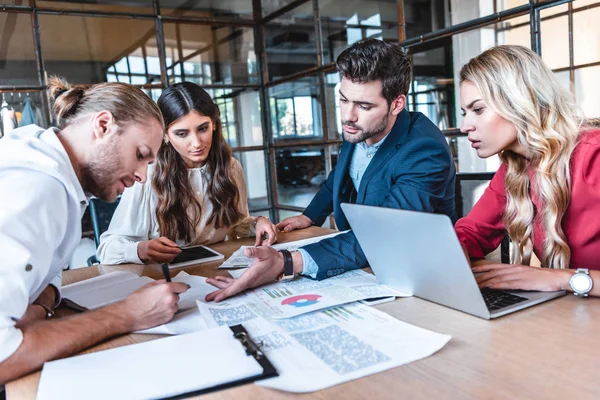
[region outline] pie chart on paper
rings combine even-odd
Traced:
[[[322,296],[314,294],[305,294],[301,295],[294,296],[287,298],[281,302],[281,305],[289,305],[297,308],[300,307],[304,307],[313,305],[319,302],[319,300]]]

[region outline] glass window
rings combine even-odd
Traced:
[[[196,0],[192,2],[185,0],[160,0],[161,14],[166,15],[180,17],[204,17],[208,18],[213,17],[239,19],[237,18],[253,19],[252,0],[222,0],[218,1],[208,0]]]
[[[250,90],[238,89],[209,89],[208,92],[219,107],[223,129],[223,133],[230,147],[257,146],[264,144],[263,135],[262,122],[260,112],[259,92]]]
[[[269,97],[273,136],[273,141],[283,141],[291,139],[295,140],[302,139],[314,139],[322,136],[321,106],[319,100],[319,88],[317,78],[313,76],[275,86],[269,89]]]
[[[308,2],[266,24],[265,28],[266,50],[269,78],[273,80],[293,74],[317,66],[317,52],[315,36],[315,26],[312,6],[312,2]]]
[[[452,55],[452,48],[450,40],[444,40],[442,46],[412,53],[413,67],[413,81],[410,87],[408,99],[409,103],[409,110],[422,112],[442,130],[455,126],[454,111],[454,89]]]
[[[574,65],[581,65],[600,61],[600,24],[597,22],[600,21],[600,7],[596,7],[590,9],[578,11],[573,13],[573,37]]]
[[[259,151],[236,152],[232,155],[239,161],[243,167],[246,185],[247,195],[250,211],[270,207],[267,190],[266,159],[264,151]]]
[[[570,66],[569,47],[568,16],[548,17],[553,14],[556,7],[548,9],[544,9],[540,13],[542,19],[541,24],[541,32],[542,58],[551,69],[556,69]]]
[[[404,0],[404,10],[406,38],[412,38],[465,22],[527,4],[529,0],[450,0],[449,2],[444,0],[433,0],[429,1],[417,0]],[[523,19],[529,19],[526,15]]]
[[[78,1],[49,1],[37,0],[36,3],[37,7],[42,8],[62,10],[90,11],[107,12],[116,12],[127,13],[146,14],[150,15],[154,13],[152,4],[152,0],[129,0],[120,4],[118,2],[110,0]]]
[[[267,16],[272,13],[291,3],[296,0],[263,0],[261,1],[262,7],[262,14],[263,16]]]
[[[280,148],[276,149],[276,162],[277,194],[278,204],[288,206],[307,207],[326,179],[325,166],[324,148],[316,146],[300,147]]]
[[[322,37],[322,45],[324,57],[323,64],[334,62],[338,55],[347,47],[364,38],[375,38],[394,41],[398,41],[398,7],[395,1],[368,0],[335,1],[319,0],[319,12],[321,21]]]
[[[131,82],[131,72],[128,68],[126,56],[142,57],[142,51],[140,46],[155,45],[155,34],[154,21],[116,18],[102,18],[71,16],[39,15],[41,44],[47,74],[63,76],[72,83],[90,84],[108,81],[108,71],[112,66],[119,67],[114,69],[119,81],[124,82]],[[157,75],[152,76],[143,74],[148,82],[160,82],[160,67]],[[124,71],[122,76],[120,71]]]
[[[212,26],[177,23],[164,23],[164,31],[167,60],[167,74],[171,82],[191,81],[201,85],[208,84],[258,84],[258,79],[254,46],[253,28],[225,26]]]
[[[0,13],[0,85],[22,86],[29,85],[40,85],[37,70],[37,65],[33,38],[31,18],[30,14],[8,13]]]
[[[341,83],[341,79],[339,73],[335,72],[336,73],[330,73],[325,75],[325,95],[327,124],[328,130],[328,139],[340,139],[342,132],[342,123],[340,115],[339,100],[339,90]]]
[[[593,118],[600,117],[600,93],[597,86],[598,80],[600,76],[600,66],[592,66],[594,67],[581,68],[575,70],[575,93],[578,106],[582,109],[585,116],[589,118]]]
[[[3,125],[3,129],[0,129],[0,137],[7,134],[6,127],[11,126],[14,128],[31,124],[37,125],[41,127],[47,128],[48,124],[43,115],[43,108],[41,100],[41,92],[0,92],[0,107],[5,108],[15,113],[8,113],[12,118],[12,124]]]

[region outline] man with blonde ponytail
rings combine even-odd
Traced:
[[[483,195],[468,216],[458,221],[455,228],[461,243],[471,259],[480,287],[546,291],[567,290],[581,296],[600,295],[600,287],[592,284],[600,281],[600,169],[600,130],[577,115],[577,109],[571,94],[562,88],[552,72],[533,51],[521,46],[500,46],[491,49],[472,59],[461,69],[461,103],[464,119],[461,129],[468,137],[480,157],[484,158],[499,154],[503,163]],[[512,264],[497,264],[481,260],[498,246],[507,233],[515,247]],[[541,260],[542,268],[529,266],[532,252]]]
[[[153,161],[161,143],[164,126],[159,109],[142,91],[130,85],[118,83],[106,83],[90,87],[72,86],[54,77],[49,84],[49,94],[54,100],[54,112],[57,128],[43,129],[32,124],[15,130],[0,140],[0,308],[0,385],[41,367],[45,361],[65,357],[113,336],[162,324],[171,319],[177,309],[178,294],[187,290],[187,284],[158,281],[142,288],[124,300],[101,309],[66,318],[53,318],[54,310],[60,300],[61,274],[81,237],[81,220],[91,194],[110,202],[135,182],[145,182],[148,164]]]

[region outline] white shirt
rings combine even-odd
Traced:
[[[49,284],[53,284],[57,289],[61,289],[62,271],[81,238],[81,219],[89,201],[79,182],[67,154],[57,136],[58,131],[53,128],[45,130],[33,124],[21,128],[17,128],[0,140],[0,363],[11,356],[22,343],[22,332],[15,327],[15,322],[23,316],[27,308]]]
[[[152,164],[148,170],[148,175],[146,183],[135,183],[133,187],[126,189],[113,216],[108,230],[101,235],[100,244],[97,250],[97,256],[101,264],[142,263],[137,253],[138,244],[142,241],[161,237],[156,216],[157,198],[152,186],[152,176],[155,168]],[[242,218],[233,226],[216,229],[213,221],[209,225],[208,221],[213,211],[213,206],[206,195],[206,191],[210,177],[205,166],[189,170],[191,185],[201,205],[202,217],[191,243],[185,243],[177,241],[178,245],[186,245],[209,244],[224,241],[227,235],[231,238],[249,236],[255,232],[252,222],[255,219],[249,216],[246,187],[243,170],[238,160],[231,158],[231,175],[234,185],[238,188],[240,200],[237,206]]]

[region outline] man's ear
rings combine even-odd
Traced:
[[[115,123],[114,117],[110,111],[105,110],[98,113],[93,117],[92,121],[94,136],[97,139],[102,139],[108,136],[117,132],[117,127]]]
[[[406,95],[402,94],[392,101],[391,108],[391,114],[394,115],[398,115],[406,106]]]

